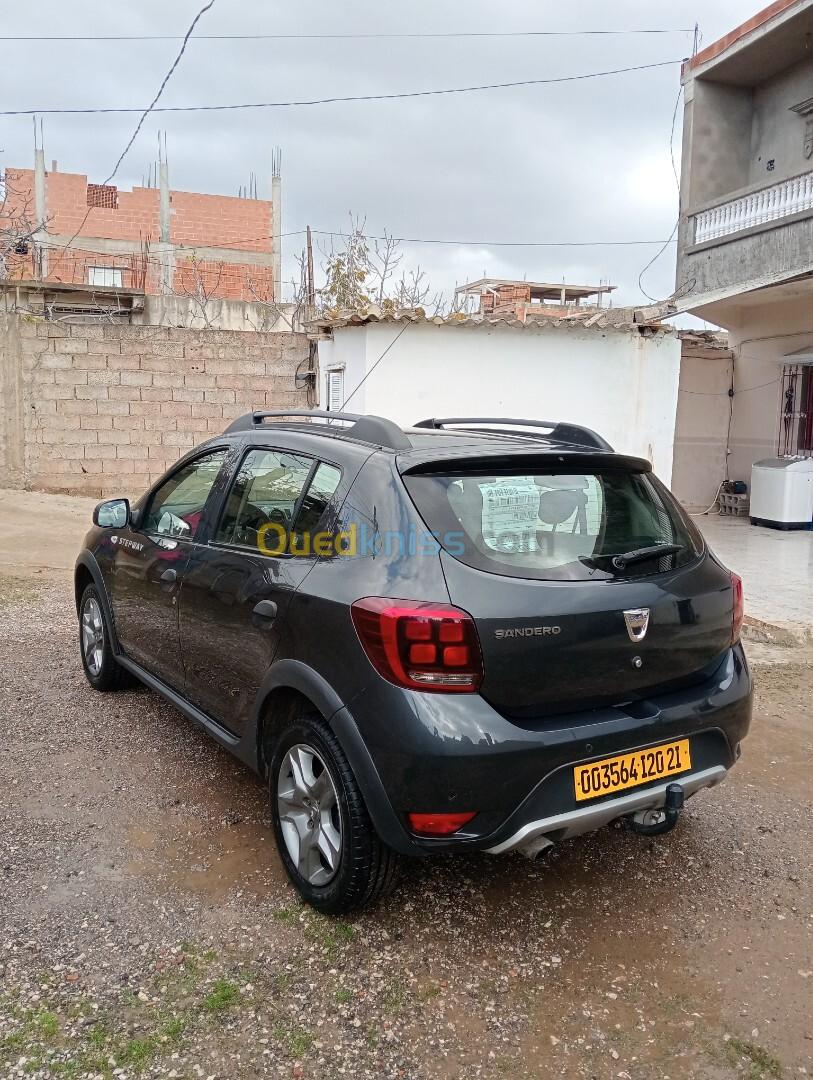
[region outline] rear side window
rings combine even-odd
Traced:
[[[240,466],[227,499],[216,536],[216,542],[258,549],[262,529],[273,532],[275,536],[288,537],[297,504],[313,465],[312,458],[276,451],[257,449],[248,453]]]
[[[324,463],[320,463],[305,494],[296,519],[294,531],[297,538],[309,536],[316,531],[337,488],[341,477],[341,472],[337,467]]]
[[[602,580],[645,576],[669,570],[695,559],[703,550],[703,538],[664,486],[651,474],[609,469],[598,472],[532,472],[520,474],[486,474],[406,475],[403,479],[416,506],[444,549],[465,563],[489,572],[511,576],[555,580]],[[625,554],[629,559],[618,564],[612,560]],[[666,544],[677,550],[658,551]]]

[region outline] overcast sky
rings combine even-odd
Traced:
[[[283,231],[345,229],[350,210],[365,217],[369,233],[469,241],[465,246],[408,245],[406,261],[422,265],[438,288],[488,275],[589,284],[608,279],[617,286],[616,303],[642,302],[637,275],[658,247],[488,247],[484,241],[581,241],[664,240],[676,222],[677,194],[669,153],[670,123],[679,87],[679,64],[571,83],[476,92],[442,97],[216,113],[151,115],[115,179],[122,188],[140,183],[155,153],[157,129],[166,129],[172,188],[232,195],[256,171],[260,197],[270,197],[270,153],[275,144],[283,150]],[[656,5],[642,0],[586,0],[561,4],[515,0],[510,6],[483,0],[416,0],[400,6],[367,0],[305,0],[287,4],[270,0],[218,0],[199,22],[197,32],[239,34],[668,29],[677,33],[610,36],[421,39],[191,41],[162,99],[164,105],[218,104],[406,91],[563,76],[680,59],[689,54],[696,19],[706,45],[755,13],[756,0],[709,0]],[[1,43],[0,80],[4,109],[148,104],[177,52],[180,41]],[[204,0],[153,0],[105,5],[89,0],[36,0],[28,4],[3,4],[3,34],[182,34]],[[133,130],[137,116],[45,116],[45,160],[97,182],[106,178]],[[0,117],[0,165],[31,166],[32,126],[30,117]],[[665,298],[674,287],[674,243],[644,277],[650,295]],[[284,240],[285,276],[290,277],[301,237]],[[674,155],[680,160],[680,113]]]

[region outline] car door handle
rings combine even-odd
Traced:
[[[175,583],[177,579],[177,570],[170,568],[168,568],[161,574],[159,579],[162,583],[169,584]]]
[[[277,605],[274,601],[268,600],[262,600],[256,604],[253,610],[253,616],[262,624],[269,627],[273,622],[277,615],[278,610]]]

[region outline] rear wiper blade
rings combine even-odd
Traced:
[[[631,551],[614,555],[595,555],[591,557],[579,556],[579,560],[584,564],[590,567],[595,567],[598,561],[609,559],[614,568],[621,570],[633,563],[654,558],[665,557],[683,550],[683,545],[677,544],[658,544],[631,550]]]

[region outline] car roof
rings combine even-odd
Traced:
[[[396,454],[478,446],[484,448],[498,446],[504,451],[514,449],[555,451],[565,447],[612,453],[612,447],[598,434],[585,426],[559,421],[530,420],[501,417],[468,417],[434,418],[420,421],[410,427],[402,427],[385,417],[318,410],[273,410],[248,413],[233,420],[224,434],[242,434],[251,438],[259,434],[261,439],[267,439],[270,428],[320,437],[363,444]]]
[[[249,413],[232,422],[223,435],[208,440],[206,445],[227,440],[303,453],[342,465],[355,460],[359,464],[372,453],[379,452],[390,455],[399,473],[436,471],[445,467],[453,469],[464,461],[481,464],[483,468],[494,467],[497,459],[523,459],[525,468],[533,467],[529,459],[542,456],[583,469],[612,466],[644,471],[652,469],[649,461],[615,453],[602,437],[589,429],[559,422],[521,421],[505,418],[459,418],[425,421],[413,427],[401,427],[385,418],[368,415],[326,413],[314,410],[291,412],[276,411]]]

